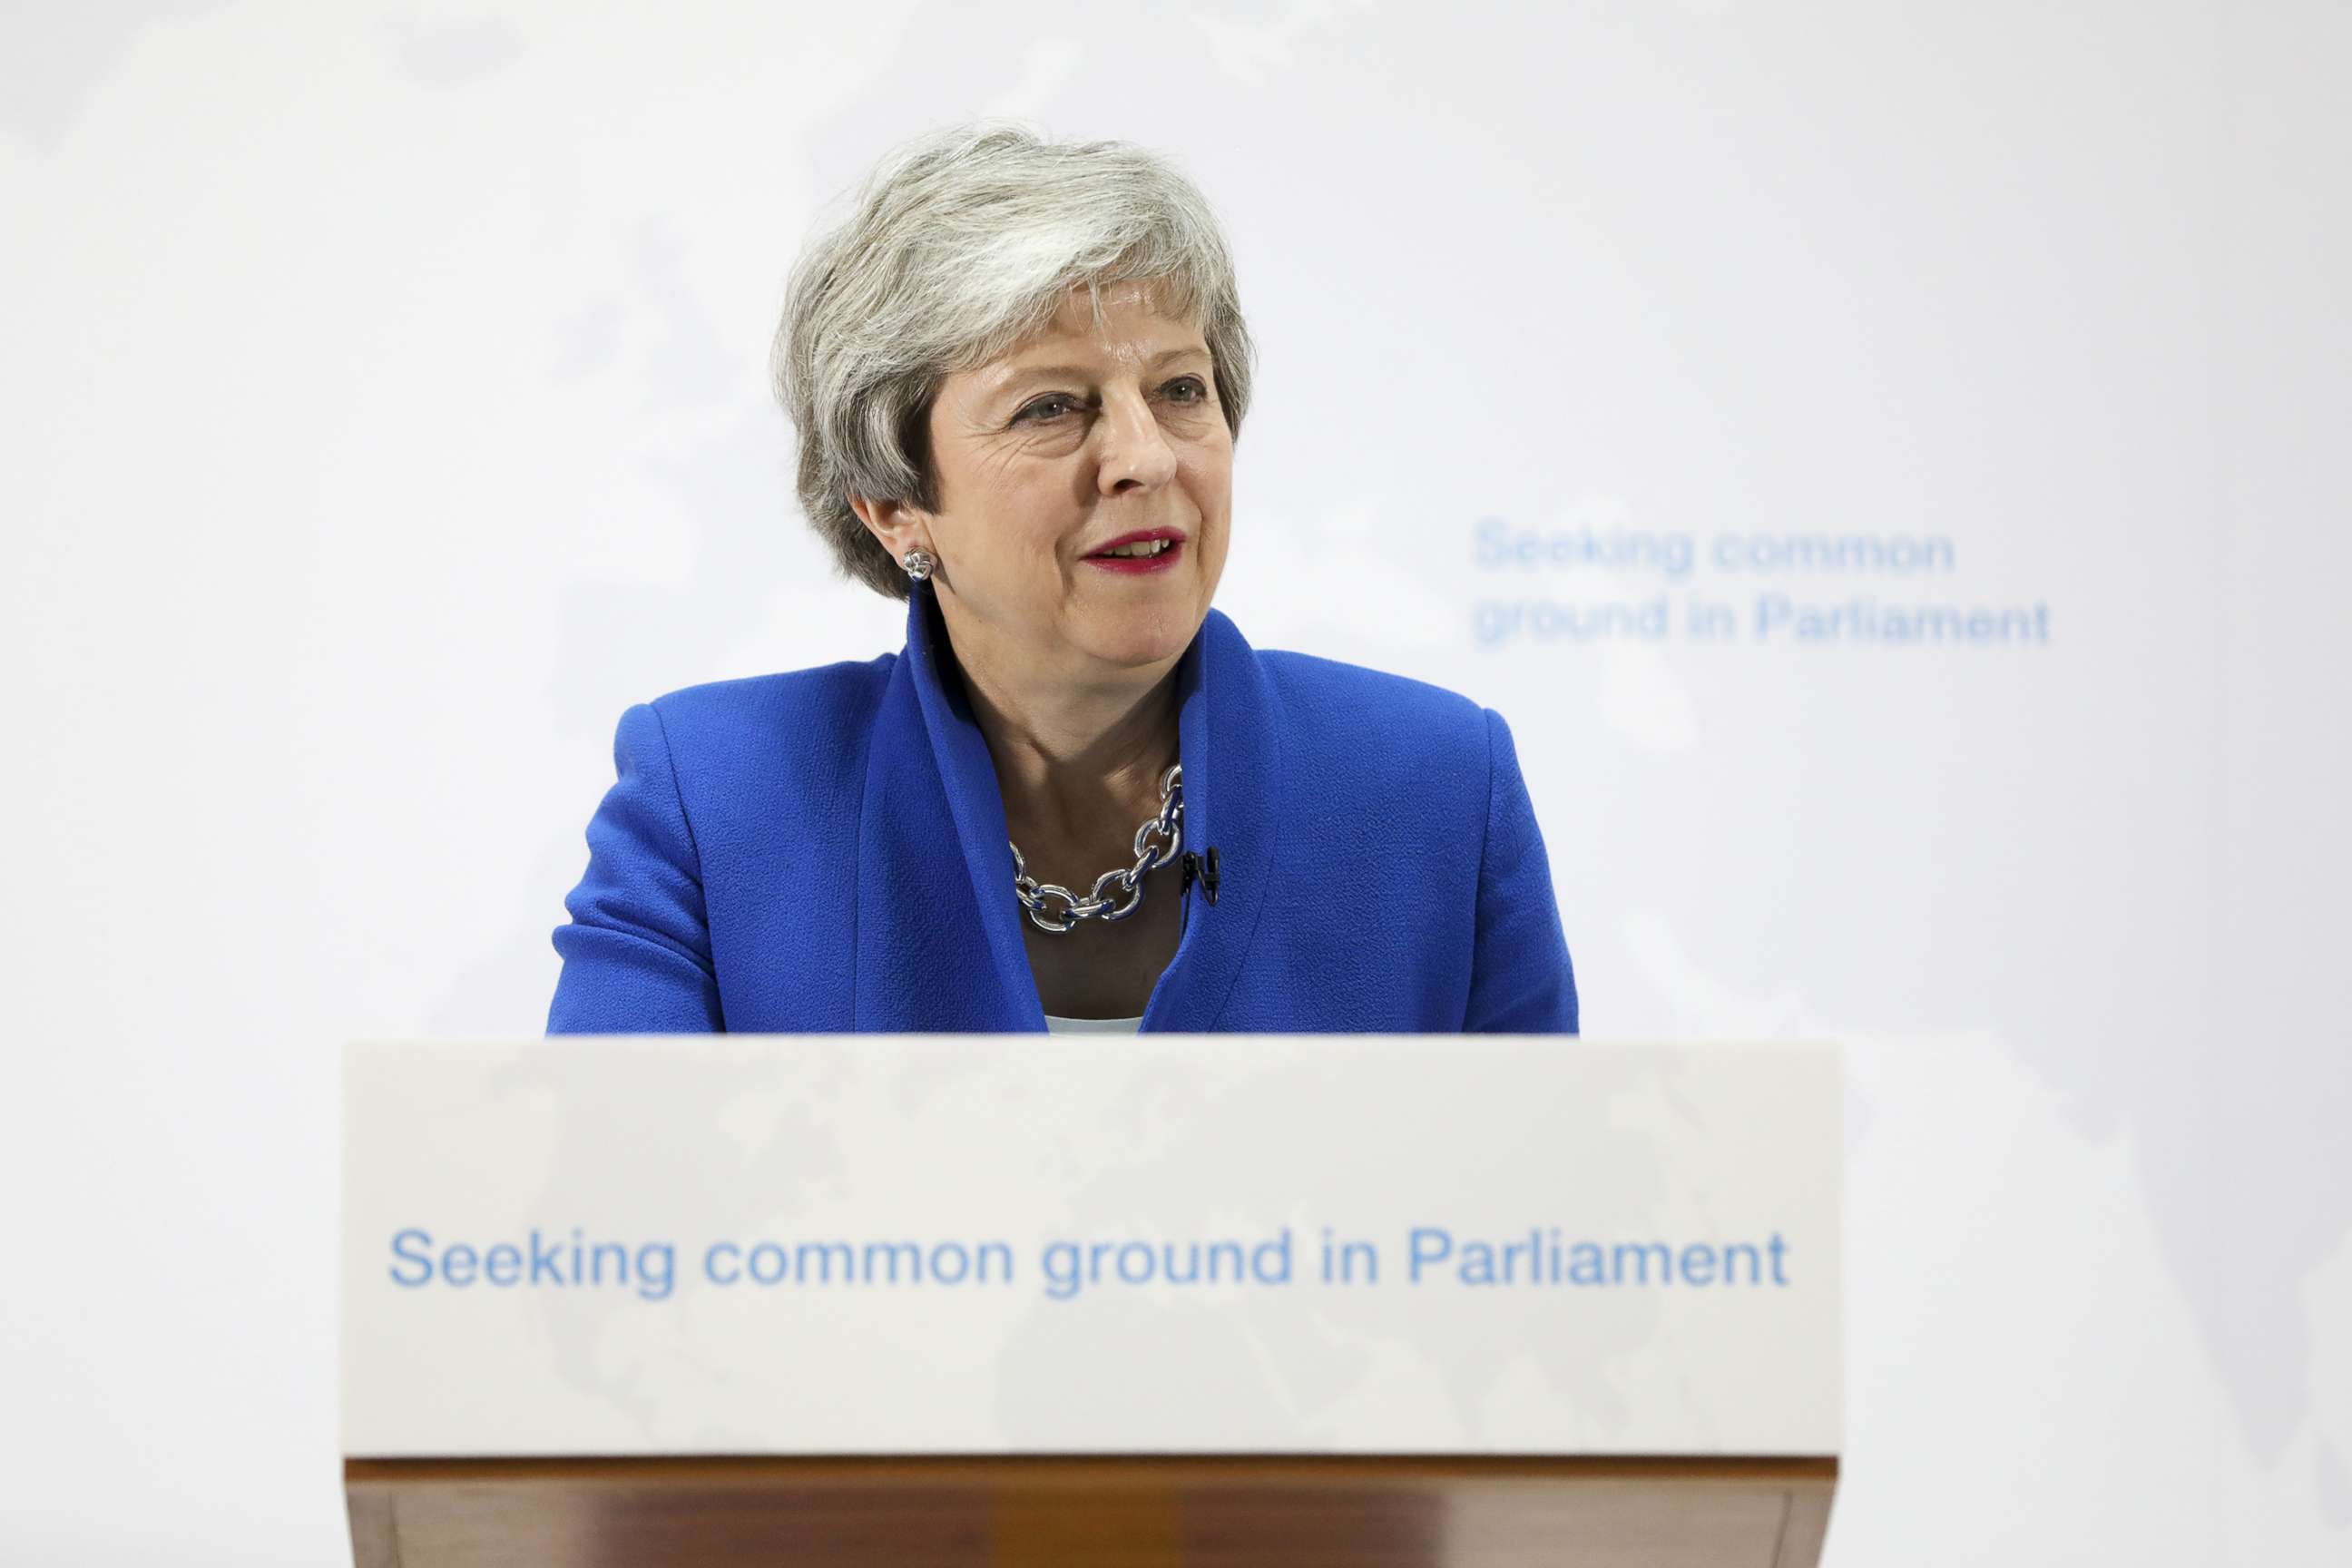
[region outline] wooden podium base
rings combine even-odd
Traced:
[[[1839,1468],[1834,1458],[1760,1459],[1349,1457],[980,1457],[347,1460],[345,1480],[357,1568],[627,1568],[646,1564],[1031,1568],[1045,1564],[1113,1568],[1474,1568],[1549,1564],[1599,1568],[1813,1568],[1822,1549]]]

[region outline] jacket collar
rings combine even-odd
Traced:
[[[1195,883],[1177,954],[1153,992],[1141,1027],[1156,1033],[1215,1029],[1247,952],[1274,868],[1276,805],[1280,790],[1280,724],[1274,696],[1254,650],[1228,617],[1213,608],[1175,668],[1183,797],[1183,850],[1218,848],[1221,876],[1218,902],[1210,906]],[[929,954],[954,953],[959,973],[888,976],[898,986],[964,986],[968,1005],[954,1008],[955,1026],[978,1031],[1045,1030],[1044,1014],[1026,956],[1002,795],[985,740],[973,717],[932,588],[915,584],[908,604],[907,647],[885,704],[913,699],[929,756],[880,734],[870,755],[866,835],[876,833],[877,769],[933,768],[945,797],[984,942],[923,942]],[[889,923],[955,908],[957,898],[922,911],[876,908],[875,914]],[[872,1010],[911,1017],[879,989],[871,994]],[[866,1018],[870,1002],[861,994],[859,1028],[889,1026],[889,1017]],[[938,856],[929,863],[941,876],[952,875],[953,857]],[[894,727],[902,742],[912,742],[915,726],[902,721]],[[887,793],[903,799],[910,781],[898,780]],[[1087,940],[1084,927],[1068,940]]]

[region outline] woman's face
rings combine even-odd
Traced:
[[[1024,670],[1055,669],[1075,679],[1174,661],[1190,643],[1208,611],[1227,552],[1233,447],[1204,339],[1193,325],[1158,313],[1150,284],[1120,283],[1102,289],[1104,324],[1097,329],[1084,289],[1074,289],[1049,326],[993,363],[949,376],[935,400],[929,422],[939,510],[912,519],[940,563],[933,580],[960,653],[1020,660]],[[1137,535],[1165,541],[1149,558],[1108,559],[1101,552]]]

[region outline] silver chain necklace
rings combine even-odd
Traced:
[[[1011,845],[1015,865],[1014,889],[1031,921],[1043,931],[1063,935],[1088,917],[1114,922],[1133,913],[1142,899],[1141,877],[1173,859],[1181,846],[1181,763],[1171,766],[1161,777],[1159,813],[1139,826],[1133,841],[1136,858],[1132,866],[1112,869],[1097,878],[1087,896],[1080,899],[1060,884],[1040,884],[1028,875],[1018,844]],[[1049,902],[1057,899],[1063,907],[1058,914],[1048,908]]]

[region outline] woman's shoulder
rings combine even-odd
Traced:
[[[1267,650],[1258,656],[1276,696],[1286,773],[1294,783],[1316,779],[1324,789],[1347,788],[1377,796],[1403,795],[1430,804],[1449,818],[1478,813],[1490,795],[1498,766],[1515,766],[1510,732],[1502,717],[1463,693],[1426,680],[1315,655]]]
[[[1281,700],[1286,741],[1347,756],[1359,763],[1384,760],[1389,767],[1410,768],[1439,755],[1453,760],[1474,753],[1482,763],[1489,743],[1487,710],[1472,698],[1430,681],[1316,655],[1289,651],[1263,651],[1257,657]]]
[[[843,727],[870,717],[877,708],[898,655],[888,652],[866,661],[847,660],[800,669],[700,683],[666,693],[649,701],[672,745],[713,740],[740,744],[747,734],[772,730],[790,733],[814,724],[837,739]]]
[[[662,756],[688,806],[717,811],[729,802],[769,806],[781,797],[837,795],[865,755],[864,741],[879,711],[897,653],[861,661],[845,661],[795,670],[706,682],[676,689],[633,707],[622,717],[616,747]]]

